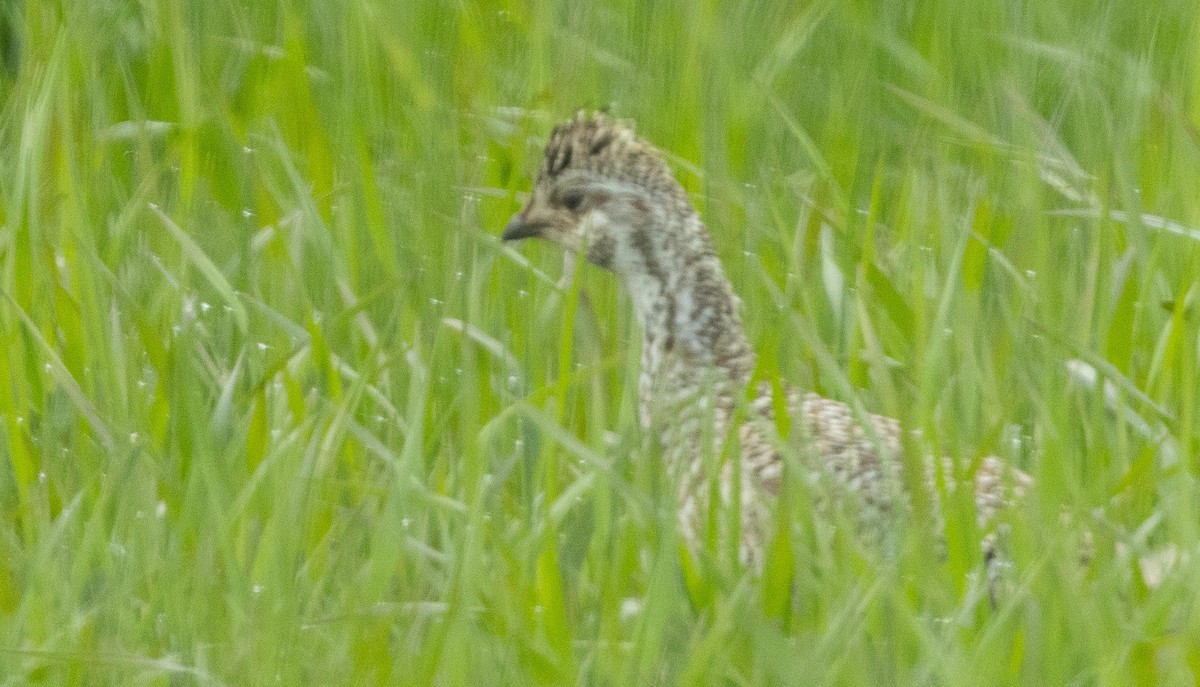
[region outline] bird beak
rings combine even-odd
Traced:
[[[529,221],[519,213],[514,215],[507,225],[501,237],[503,241],[511,241],[540,236],[541,230],[547,226],[547,222],[537,221]]]

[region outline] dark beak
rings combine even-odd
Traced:
[[[546,226],[546,223],[536,221],[530,222],[525,219],[518,213],[508,223],[501,237],[503,241],[511,241],[540,236],[540,231]]]

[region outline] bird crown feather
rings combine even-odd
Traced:
[[[568,170],[582,170],[615,180],[645,186],[650,190],[663,186],[667,179],[669,187],[675,185],[674,178],[657,148],[637,136],[630,122],[613,118],[602,112],[588,113],[580,109],[573,118],[555,127],[547,144],[539,177],[542,182],[553,181]]]

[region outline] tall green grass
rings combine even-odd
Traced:
[[[559,2],[235,2],[26,0],[0,7],[0,685],[555,684],[1195,684],[1200,670],[1200,491],[1200,14],[1193,2]],[[564,288],[560,255],[548,246],[502,247],[495,236],[528,188],[549,126],[581,106],[609,105],[665,151],[704,215],[741,298],[764,379],[781,378],[904,420],[967,475],[976,458],[994,451],[1034,474],[1038,485],[1012,514],[1005,592],[990,605],[968,503],[950,503],[944,555],[926,556],[925,528],[911,526],[898,551],[882,555],[840,522],[812,514],[802,489],[778,517],[790,530],[759,581],[725,565],[681,568],[670,491],[636,429],[637,330],[610,276],[584,266]],[[1136,557],[1170,547],[1192,554],[1152,589]],[[1081,529],[1092,532],[1094,555],[1080,564]]]

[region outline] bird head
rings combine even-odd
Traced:
[[[652,253],[664,240],[663,235],[681,214],[694,215],[686,194],[655,147],[636,136],[630,125],[600,113],[589,115],[581,111],[572,119],[556,127],[549,138],[538,177],[526,204],[509,222],[502,237],[505,242],[533,237],[551,241],[570,251],[582,251],[590,262],[621,275],[632,276],[652,266]]]

